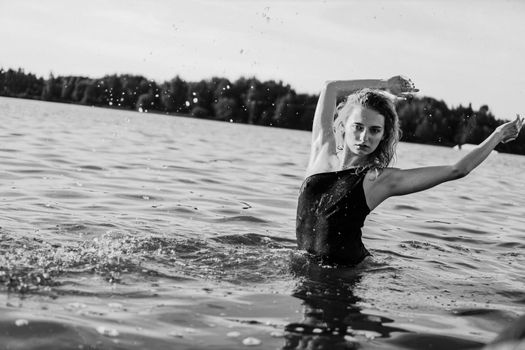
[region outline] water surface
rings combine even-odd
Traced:
[[[522,312],[525,302],[523,276],[525,237],[524,185],[525,157],[502,154],[491,155],[484,164],[467,177],[418,194],[388,199],[369,216],[364,227],[364,242],[374,255],[373,261],[355,269],[337,269],[308,264],[295,247],[295,220],[296,200],[308,157],[310,133],[306,132],[80,106],[0,98],[0,207],[0,348],[11,349],[210,349],[246,348],[253,337],[262,343],[257,347],[272,349],[320,348],[407,349],[456,349],[481,347]],[[401,143],[396,165],[402,168],[451,163],[463,154],[446,148]]]

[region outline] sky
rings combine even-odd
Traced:
[[[323,83],[328,80],[353,79],[385,79],[395,75],[403,75],[412,79],[420,91],[419,95],[443,100],[451,107],[471,104],[476,109],[486,104],[498,119],[511,119],[518,113],[525,113],[525,1],[454,0],[370,0],[366,1],[302,0],[207,0],[89,0],[0,0],[0,68],[20,68],[46,78],[49,74],[100,77],[109,74],[139,74],[161,83],[178,75],[189,82],[218,76],[234,80],[240,77],[256,77],[261,80],[281,80],[300,93],[318,94]]]

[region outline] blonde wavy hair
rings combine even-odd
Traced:
[[[362,166],[366,168],[380,171],[388,166],[394,157],[397,144],[401,137],[401,132],[399,124],[399,118],[395,109],[394,100],[393,96],[381,90],[365,88],[357,91],[345,97],[343,101],[338,104],[335,112],[333,127],[338,153],[344,149],[345,145],[344,133],[345,123],[349,116],[351,108],[355,106],[359,106],[373,110],[380,114],[384,117],[384,135],[378,146],[374,152],[368,156],[368,162]]]

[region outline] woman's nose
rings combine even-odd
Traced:
[[[360,141],[365,141],[367,139],[368,135],[367,131],[365,130],[364,130],[360,133],[359,137],[360,135]]]

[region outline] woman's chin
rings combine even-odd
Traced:
[[[360,157],[370,155],[368,154],[372,153],[370,148],[352,148],[351,151],[354,154]]]

